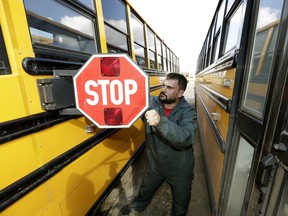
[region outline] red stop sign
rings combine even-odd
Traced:
[[[98,55],[93,55],[78,72],[73,78],[74,84],[75,96],[77,109],[93,122],[98,128],[121,128],[130,127],[143,113],[148,108],[149,100],[149,77],[130,57],[125,54],[100,54]]]

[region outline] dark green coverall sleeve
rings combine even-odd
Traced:
[[[192,144],[193,142],[194,136],[194,132],[196,128],[197,124],[196,119],[196,113],[194,108],[190,106],[188,107],[180,108],[176,116],[172,116],[170,120],[166,117],[161,115],[159,124],[156,127],[156,129],[161,136],[168,140],[168,143],[175,147],[186,147]]]

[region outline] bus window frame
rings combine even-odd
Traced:
[[[5,40],[4,39],[1,24],[0,26],[0,76],[3,75],[13,74],[12,73],[11,68],[9,60],[8,55],[5,44]]]
[[[265,109],[267,102],[267,100],[271,83],[271,80],[274,72],[273,72],[275,64],[275,59],[277,55],[275,52],[271,60],[271,63],[269,71],[269,75],[267,78],[268,80],[266,84],[267,84],[267,90],[266,88],[265,98],[263,103],[262,112],[257,112],[253,110],[249,107],[244,105],[248,90],[248,86],[250,82],[251,77],[250,76],[253,71],[251,73],[251,61],[255,58],[253,58],[255,42],[257,38],[257,30],[261,32],[267,27],[268,27],[268,31],[272,25],[275,21],[269,23],[263,27],[257,29],[257,25],[258,19],[260,15],[259,16],[260,5],[258,5],[258,13],[254,23],[254,30],[251,34],[251,40],[252,42],[250,46],[251,46],[249,50],[249,54],[246,71],[247,69],[246,75],[244,78],[245,87],[244,85],[243,89],[241,106],[241,110],[252,116],[260,121],[262,121],[265,115]],[[281,14],[278,20],[277,29],[274,47],[273,51],[277,50],[279,33],[279,26],[280,24],[283,11],[279,12]],[[273,41],[273,37],[274,37],[275,32],[274,30],[270,36],[267,33],[265,40],[265,42],[269,36],[269,42],[267,50],[270,46],[270,42]],[[282,4],[282,8],[283,10],[283,6]],[[259,69],[259,65],[257,66]],[[262,68],[261,64],[260,68]],[[283,0],[282,3],[283,5]]]
[[[44,17],[46,19],[47,17],[31,11],[29,8],[25,7],[26,16],[32,45],[34,54],[36,59],[42,59],[38,61],[39,65],[43,58],[44,59],[47,59],[46,64],[51,60],[51,66],[55,60],[65,62],[80,62],[83,64],[88,60],[92,53],[85,52],[68,48],[64,48],[59,46],[52,46],[41,43],[36,43],[38,42],[33,41],[32,36],[30,29],[34,26],[30,24],[28,17],[34,14],[38,16]],[[96,13],[79,1],[75,2],[69,1],[65,2],[61,0],[57,1],[59,5],[73,11],[78,14],[90,20],[92,25],[92,30],[93,36],[90,37],[94,40],[90,40],[95,44],[95,53],[98,53],[100,48],[99,43],[99,36],[97,25],[97,20]],[[35,71],[31,73],[24,69],[25,71],[31,75],[38,75],[43,74]],[[51,21],[51,26],[57,26],[59,22],[52,23]],[[51,69],[50,72],[46,71],[45,74],[54,74]],[[59,31],[66,30],[59,27]],[[68,63],[63,65],[69,65]],[[73,28],[71,32],[74,30]],[[54,69],[58,69],[57,67]],[[25,6],[25,1],[24,4]],[[76,32],[75,35],[76,37]]]
[[[117,5],[123,7],[121,8],[120,8],[122,13],[120,14],[123,15],[124,13],[124,20],[122,19],[125,23],[125,29],[123,28],[119,28],[110,21],[111,17],[107,17],[105,16],[105,12],[103,9],[103,2],[107,2],[104,0],[102,0],[102,6],[104,22],[104,26],[105,30],[107,47],[109,53],[111,50],[112,49],[118,53],[126,53],[130,55],[131,55],[130,39],[128,23],[128,15],[126,6],[124,2],[120,0],[114,0],[120,4]],[[107,29],[107,28],[110,29],[120,35],[124,37],[125,37],[125,44],[127,48],[128,49],[126,49],[122,47],[117,44],[114,44],[108,41],[108,37],[109,38],[113,38],[112,40],[110,41],[115,41],[113,40],[114,38],[115,34],[108,34]],[[120,20],[116,20],[114,21],[118,21]],[[119,40],[114,40],[117,41]]]
[[[133,35],[133,41],[130,43],[134,46],[130,48],[133,49],[135,54],[135,58],[140,67],[144,69],[148,69],[148,64],[147,49],[145,41],[145,22],[139,17],[135,11],[131,10],[130,17],[129,17],[131,22],[130,23],[131,32]],[[135,45],[140,47],[143,48],[144,52],[144,56],[137,55],[135,51]],[[138,32],[137,30],[137,26],[140,27],[140,25],[142,30],[141,33],[141,40],[137,40],[135,36],[136,36]],[[142,60],[138,62],[137,58],[143,60],[143,57],[145,61],[142,64]],[[136,25],[133,24],[133,20],[138,24]]]
[[[240,1],[238,5],[237,3],[237,6],[235,6],[233,11],[229,11],[233,13],[229,13],[227,17],[225,17],[225,28],[223,29],[224,39],[220,48],[220,57],[234,50],[238,49],[240,44],[244,20],[244,13],[246,9],[246,1]],[[240,22],[239,20],[240,25],[238,27],[238,32],[236,42],[233,46],[232,44],[227,50],[227,42],[230,30],[230,23],[233,18],[235,18],[235,17],[237,13],[240,13],[239,18],[240,16]]]
[[[120,30],[116,28],[108,23],[104,22],[105,31],[106,37],[107,47],[112,47],[118,49],[116,50],[120,50],[118,52],[130,54],[131,53],[130,49],[131,51],[129,40],[129,35],[124,33]],[[117,33],[122,36],[125,37],[126,47],[127,45],[127,50],[124,49],[126,48],[123,48],[117,44],[115,44],[109,43],[108,38],[107,30],[106,27],[110,28],[113,32],[114,30],[116,34]],[[113,36],[115,35],[113,34],[109,34]]]

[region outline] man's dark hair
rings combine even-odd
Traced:
[[[178,80],[179,89],[182,90],[184,90],[185,92],[187,85],[187,80],[185,76],[181,74],[177,73],[171,73],[167,74],[166,78],[167,80],[171,79],[174,80]]]

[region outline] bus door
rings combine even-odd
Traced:
[[[286,98],[285,105],[286,111],[280,113],[276,128],[277,128],[275,135],[273,139],[273,144],[270,152],[262,157],[259,166],[258,174],[256,180],[256,184],[260,191],[260,196],[258,200],[256,208],[257,212],[257,215],[267,215],[284,216],[288,216],[288,150],[288,125],[287,116],[288,112],[287,105],[287,97]],[[288,92],[285,92],[286,96]],[[283,123],[283,118],[285,118]]]
[[[239,53],[241,60],[238,64],[243,66],[241,70],[244,74],[241,93],[241,97],[236,117],[236,128],[233,138],[232,144],[234,151],[234,168],[229,177],[231,180],[231,184],[225,210],[225,215],[275,215],[288,216],[288,175],[287,171],[288,161],[288,110],[287,101],[288,103],[287,67],[287,0],[260,0],[255,3],[251,12],[251,21],[252,25],[250,27],[247,52],[243,53]]]

